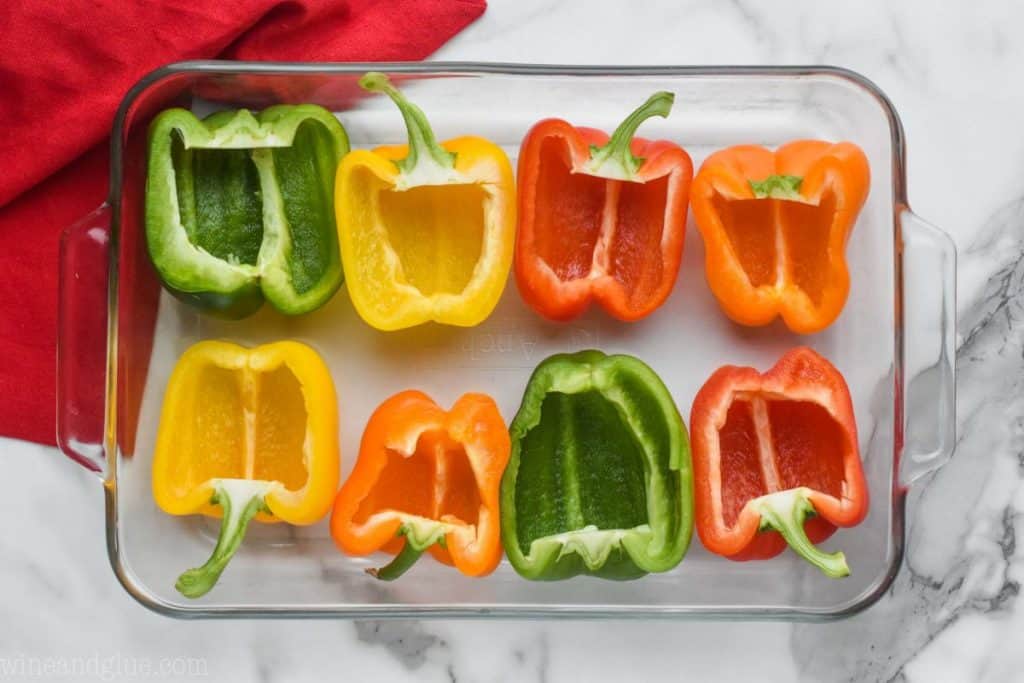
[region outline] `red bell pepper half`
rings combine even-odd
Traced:
[[[832,535],[837,526],[848,527],[860,523],[868,511],[868,494],[860,460],[855,421],[848,386],[839,371],[824,358],[809,348],[799,346],[787,353],[764,375],[749,367],[726,366],[718,369],[698,392],[691,411],[691,437],[695,480],[697,531],[706,549],[734,560],[764,559],[777,555],[788,545],[830,577],[837,578],[850,574],[843,552],[825,553],[814,546]]]
[[[610,138],[603,131],[573,126],[560,118],[540,121],[527,134],[521,147],[518,165],[519,221],[515,260],[516,281],[524,300],[541,315],[554,320],[567,321],[581,314],[593,299],[619,320],[634,321],[647,316],[667,299],[675,282],[683,250],[689,191],[693,173],[691,158],[679,145],[666,141],[651,141],[633,137],[640,123],[653,116],[668,116],[674,97],[672,93],[657,92],[624,120]]]

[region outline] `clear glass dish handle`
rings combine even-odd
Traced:
[[[107,465],[104,449],[104,428],[108,303],[108,275],[111,209],[106,203],[63,232],[60,245],[60,261],[57,360],[57,444],[67,456],[105,478]]]
[[[898,471],[900,483],[906,486],[940,467],[952,456],[956,441],[956,246],[947,233],[925,221],[908,209],[903,209],[899,215],[901,233],[903,280],[902,305],[904,340],[904,437]]]

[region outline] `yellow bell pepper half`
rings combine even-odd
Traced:
[[[397,105],[408,127],[409,144],[352,151],[339,164],[335,186],[335,205],[343,265],[350,296],[357,311],[368,324],[380,330],[397,330],[430,321],[459,326],[474,326],[485,320],[495,307],[506,284],[512,259],[515,231],[514,175],[508,158],[498,145],[479,137],[460,137],[439,144],[423,112],[404,98],[382,73],[367,73],[359,82],[365,90],[387,94]]]
[[[214,553],[204,566],[183,572],[175,586],[185,597],[196,598],[211,590],[240,544],[250,520],[308,525],[320,520],[331,508],[339,480],[338,412],[334,387],[327,366],[315,351],[302,343],[283,341],[249,349],[225,341],[202,341],[189,348],[178,361],[166,388],[153,465],[152,487],[156,503],[163,511],[175,515],[201,514],[223,518]]]

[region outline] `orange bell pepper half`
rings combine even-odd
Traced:
[[[694,217],[705,244],[706,276],[711,289],[726,315],[737,323],[752,326],[765,325],[780,315],[792,331],[806,335],[824,329],[838,317],[848,297],[850,283],[845,257],[845,246],[869,191],[870,173],[866,155],[853,143],[803,140],[786,144],[774,152],[758,145],[736,146],[714,153],[704,161],[693,183],[692,202]]]
[[[367,555],[380,549],[397,555],[385,568],[366,570],[383,581],[398,578],[427,550],[440,562],[452,565],[468,576],[481,577],[495,570],[501,556],[499,493],[501,477],[509,458],[511,446],[507,428],[492,398],[481,394],[464,394],[447,413],[421,391],[404,391],[386,400],[372,415],[362,437],[359,456],[352,473],[336,496],[331,522],[331,534],[342,551],[352,555]]]
[[[518,165],[519,219],[515,258],[515,276],[523,299],[540,314],[552,320],[569,321],[582,313],[593,299],[615,318],[631,322],[649,315],[667,299],[675,282],[683,251],[689,191],[693,172],[690,156],[677,144],[632,137],[641,123],[652,116],[668,116],[674,97],[670,92],[658,92],[626,119],[610,137],[600,130],[578,127],[558,118],[539,121],[527,134],[521,147]]]
[[[814,547],[837,529],[858,524],[867,514],[868,493],[859,455],[856,426],[848,387],[840,372],[819,354],[803,346],[787,352],[772,369],[762,375],[751,367],[719,367],[694,398],[690,423],[695,481],[697,530],[703,544],[710,551],[735,560],[765,559],[779,554],[787,545],[830,577],[837,578],[850,574],[843,552],[828,554]]]

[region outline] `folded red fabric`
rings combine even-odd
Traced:
[[[107,191],[107,137],[116,108],[127,89],[146,73],[172,61],[217,57],[248,60],[317,61],[404,61],[424,58],[484,12],[486,0],[166,0],[159,3],[136,3],[117,0],[64,0],[58,3],[0,3],[0,20],[0,121],[5,122],[0,151],[6,167],[0,177],[0,434],[54,444],[57,281],[57,249],[60,232],[103,201]]]

